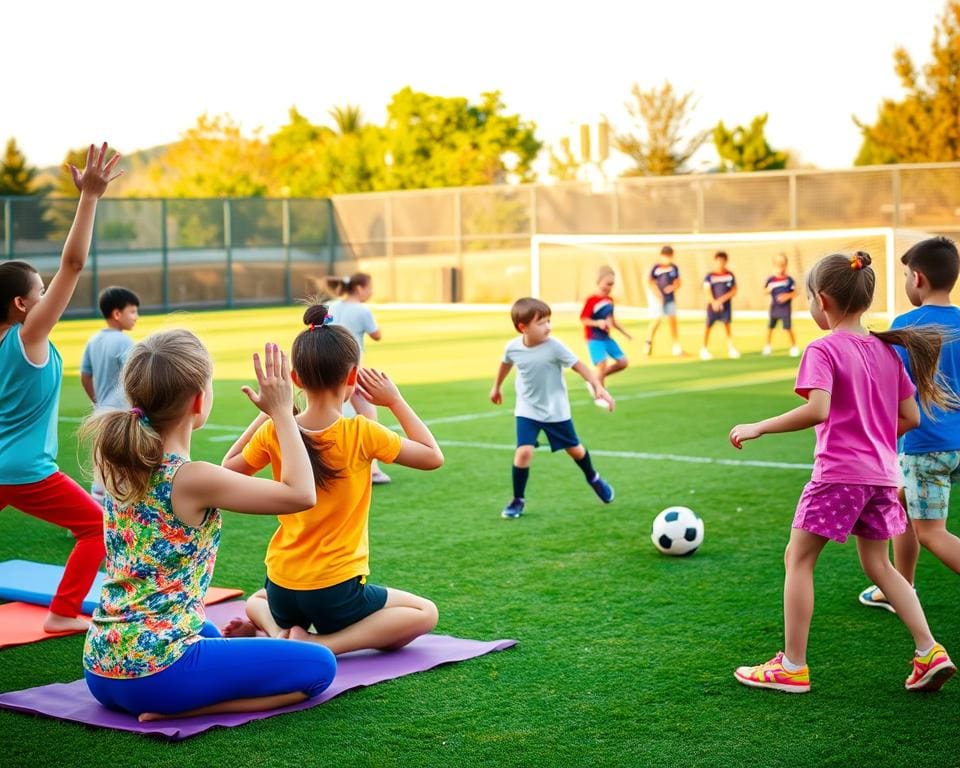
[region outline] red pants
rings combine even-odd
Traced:
[[[80,614],[81,605],[93,582],[105,555],[103,528],[103,511],[85,490],[64,473],[58,471],[40,482],[22,485],[0,485],[0,509],[12,506],[32,516],[69,529],[76,539],[76,543],[66,563],[64,575],[50,604],[51,612],[62,616],[75,617]]]

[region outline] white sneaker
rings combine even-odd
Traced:
[[[728,357],[731,359],[739,359],[741,356],[740,352],[733,346],[731,344],[728,348]]]
[[[391,480],[390,476],[385,473],[382,470],[378,469],[372,473],[371,477],[373,485],[382,485],[389,484]]]
[[[680,357],[684,355],[684,352],[680,344],[674,344],[672,348],[672,355],[676,357]]]
[[[765,345],[762,350],[762,355],[765,356],[770,356],[772,353],[772,349],[770,345]]]
[[[789,356],[793,358],[800,356],[800,350],[795,346],[794,346],[790,348],[789,352]]]
[[[699,356],[701,360],[709,360],[713,359],[713,356],[707,348],[703,347],[700,351]]]

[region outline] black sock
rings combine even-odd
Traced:
[[[589,452],[585,451],[583,457],[579,459],[575,459],[576,464],[581,468],[588,482],[592,481],[597,473],[596,472],[593,467]]]
[[[519,467],[514,465],[512,468],[513,492],[516,499],[524,499],[525,489],[529,475],[529,467]]]

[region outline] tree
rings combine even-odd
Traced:
[[[768,117],[767,113],[753,118],[749,127],[738,126],[729,131],[721,120],[713,130],[713,139],[724,171],[760,171],[785,169],[789,160],[788,152],[774,150],[767,141],[765,135],[765,127]]]
[[[519,115],[505,114],[499,91],[483,93],[479,104],[470,104],[466,98],[434,96],[407,87],[394,94],[389,105],[387,122],[383,130],[383,146],[386,168],[382,179],[377,180],[377,189],[406,189],[503,183],[510,173],[521,183],[536,179],[532,164],[543,144],[535,137],[535,124],[521,119]]]
[[[940,162],[960,160],[960,45],[960,0],[949,0],[934,32],[931,48],[932,59],[919,72],[905,49],[901,47],[894,52],[895,70],[907,95],[901,100],[885,99],[879,107],[876,123],[867,125],[854,118],[863,135],[863,142],[855,162],[859,165],[881,163]]]
[[[694,107],[692,92],[678,95],[668,81],[661,86],[644,91],[635,83],[632,88],[633,101],[626,104],[627,110],[635,122],[637,133],[616,134],[613,145],[633,160],[636,166],[625,172],[624,176],[651,176],[670,175],[684,172],[686,163],[708,138],[706,131],[696,133],[688,139],[683,139]]]
[[[18,146],[14,138],[10,138],[7,142],[3,159],[0,163],[0,196],[21,196],[33,194],[38,191],[34,187],[34,180],[38,172],[36,168],[28,165],[26,158]]]
[[[581,164],[574,155],[571,149],[571,143],[568,137],[560,138],[557,152],[551,147],[549,151],[549,175],[559,181],[574,181],[578,179]]]
[[[359,107],[349,104],[342,107],[335,107],[329,111],[329,115],[333,118],[336,131],[341,135],[360,133],[363,126],[363,122],[362,113]]]

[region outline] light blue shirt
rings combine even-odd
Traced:
[[[56,459],[58,448],[58,407],[62,373],[62,359],[55,347],[48,340],[48,357],[42,365],[37,365],[28,360],[20,335],[22,324],[15,324],[6,333],[0,343],[0,485],[24,485],[44,480],[58,470]]]
[[[933,419],[921,409],[920,425],[903,436],[901,453],[918,454],[960,450],[960,411],[946,411],[933,407]],[[928,305],[917,308],[894,319],[890,329],[935,325],[943,328],[945,333],[960,334],[960,308]],[[956,393],[960,390],[960,340],[952,340],[945,343],[941,351],[939,371],[950,388]],[[893,347],[901,358],[908,373],[913,378],[906,349],[899,347]]]
[[[516,394],[515,415],[543,422],[559,422],[569,420],[571,416],[568,393],[562,369],[573,366],[579,358],[559,340],[549,337],[542,343],[529,348],[524,344],[523,337],[519,336],[506,345],[503,362],[516,366]]]
[[[133,340],[121,330],[105,327],[90,339],[84,350],[80,369],[82,373],[92,376],[95,396],[95,406],[99,409],[121,409],[125,410],[129,408],[120,379],[122,368],[134,344]]]
[[[363,303],[356,301],[340,301],[333,304],[329,309],[332,323],[343,326],[353,335],[359,346],[361,353],[364,349],[364,335],[376,332],[378,327],[370,309]]]

